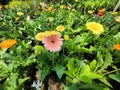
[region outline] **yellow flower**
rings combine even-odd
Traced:
[[[120,22],[120,16],[116,16],[118,17],[115,17],[115,21],[118,22]]]
[[[1,48],[6,49],[12,47],[15,43],[16,45],[16,40],[11,39],[7,39],[7,40],[1,42],[0,45]]]
[[[88,10],[88,14],[93,14],[94,10]]]
[[[6,22],[3,22],[2,25],[5,26],[7,25]]]
[[[67,40],[65,41],[69,40],[69,36],[68,35],[64,35],[64,40]]]
[[[4,6],[0,5],[0,9],[4,8],[2,7]]]
[[[53,9],[51,12],[54,14],[56,10],[57,9]]]
[[[52,6],[51,6],[47,8],[47,11],[51,11],[52,10]]]
[[[3,7],[7,8],[10,6],[6,5]]]
[[[79,0],[75,0],[75,2],[79,2]]]
[[[110,14],[115,15],[119,12],[110,12]]]
[[[60,9],[64,9],[64,5],[60,5]]]
[[[77,9],[72,9],[72,12],[75,12],[76,10]]]
[[[44,37],[44,33],[38,33],[35,37],[37,40],[42,41],[43,37]]]
[[[56,27],[56,30],[61,32],[64,31],[65,27],[64,29],[64,26],[60,25]]]
[[[98,23],[94,22],[90,22],[86,23],[86,26],[88,30],[92,31],[93,34],[98,35],[102,33],[103,31],[104,33],[104,29],[102,25]]]
[[[44,36],[48,36],[56,34],[59,34],[60,36],[60,33],[56,31],[45,31],[44,34]]]
[[[18,21],[20,17],[16,17],[15,20],[16,21]]]
[[[19,16],[21,16],[25,13],[21,12],[17,12],[18,17]]]

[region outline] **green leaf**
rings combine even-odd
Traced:
[[[97,51],[97,60],[98,58],[96,69],[102,66],[104,62],[103,63],[103,58],[101,52],[99,51]]]
[[[0,81],[1,81],[6,78],[8,77],[6,76],[8,76],[10,71],[7,65],[1,60],[0,61]]]
[[[65,74],[72,78],[74,78],[74,76],[73,72],[69,71],[65,71]]]
[[[64,89],[65,90],[79,90],[77,85],[78,84],[74,83],[70,86],[63,85]]]
[[[110,52],[107,48],[106,51],[106,56],[105,54],[106,57],[103,65],[99,71],[100,72],[101,72],[105,69],[110,65],[112,65],[110,64],[114,61],[112,61],[112,57]]]
[[[108,77],[120,83],[120,74],[110,74]]]
[[[96,85],[92,84],[93,85],[89,84],[81,84],[80,87],[82,90],[110,90],[107,88],[105,88],[99,85],[95,84]]]
[[[47,54],[47,51],[42,52],[40,55],[37,55],[37,61],[41,64],[49,64],[50,59],[49,56],[50,56],[48,52]]]
[[[81,74],[86,75],[90,73],[90,69],[89,65],[85,65],[81,70]]]
[[[76,83],[73,83],[69,89],[70,90],[79,90]]]
[[[88,75],[90,75],[90,69],[89,65],[85,65],[81,70],[80,75],[81,76],[79,76],[81,81],[91,84],[92,84],[92,78]]]
[[[89,77],[93,79],[100,79],[104,77],[100,74],[94,73],[95,72],[90,72]]]
[[[32,58],[30,57],[32,57],[31,55],[28,59],[28,60],[23,61],[22,65],[24,66],[28,66],[36,61],[34,57]]]
[[[83,42],[84,38],[79,35],[77,35],[74,40],[74,44],[75,42],[76,44],[80,42]]]
[[[68,62],[67,67],[69,71],[74,72],[74,58],[71,58]]]
[[[112,88],[112,85],[107,81],[105,77],[98,80],[102,81],[101,82],[108,86]]]
[[[37,56],[37,54],[41,54],[41,52],[45,50],[43,46],[39,45],[36,45],[34,48],[34,52]]]
[[[7,90],[5,88],[5,84],[3,83],[4,84],[0,83],[0,90]]]
[[[93,70],[95,69],[96,65],[96,60],[95,59],[91,62],[90,63],[90,69]]]
[[[58,64],[52,69],[55,70],[59,79],[61,79],[62,76],[65,72],[65,67],[61,66],[63,65]]]
[[[44,77],[48,75],[50,71],[50,67],[46,65],[46,67],[45,65],[41,71],[41,79],[44,80],[46,78]]]
[[[90,46],[89,50],[92,54],[93,51],[96,51],[96,48],[92,46]]]
[[[69,90],[69,87],[65,85],[63,85],[64,89],[65,90]]]
[[[85,75],[81,75],[80,78],[80,80],[86,83],[91,84],[92,84],[92,78],[88,77],[90,76]]]
[[[18,88],[19,87],[24,84],[25,81],[29,79],[29,77],[25,77],[27,78],[19,78],[18,80],[19,84]]]

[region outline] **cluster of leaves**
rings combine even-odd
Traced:
[[[111,78],[116,81],[120,83],[119,72],[119,66],[115,65],[120,63],[119,57],[120,55],[120,51],[113,50],[113,45],[120,42],[119,23],[113,19],[120,14],[112,15],[109,10],[114,8],[113,6],[116,2],[109,0],[111,2],[99,0],[101,1],[96,0],[93,3],[92,0],[88,0],[80,1],[76,2],[71,0],[62,0],[61,3],[63,4],[57,3],[54,6],[52,3],[48,4],[46,8],[52,5],[52,9],[46,12],[40,5],[36,8],[31,5],[29,8],[27,4],[23,7],[18,7],[18,9],[14,8],[8,8],[0,13],[0,26],[0,41],[10,38],[17,40],[17,44],[10,48],[5,52],[1,48],[0,55],[1,53],[0,61],[1,59],[0,68],[1,70],[1,64],[4,60],[4,62],[5,72],[0,72],[0,79],[7,78],[6,83],[6,87],[10,90],[17,89],[21,89],[24,81],[28,79],[27,73],[29,68],[33,63],[37,63],[37,68],[41,71],[40,75],[43,81],[47,75],[54,71],[56,72],[59,79],[62,79],[63,75],[66,75],[66,82],[64,85],[65,90],[69,90],[73,88],[77,90],[83,89],[88,90],[109,90],[112,86],[107,79]],[[58,25],[64,25],[65,29],[61,34],[62,39],[64,35],[68,35],[69,39],[63,41],[63,45],[61,51],[53,53],[49,52],[43,47],[42,43],[36,40],[35,37],[37,33],[46,31],[47,30],[55,30]],[[105,32],[97,36],[86,30],[85,24],[91,21],[100,23],[104,26]],[[97,10],[105,7],[107,11],[104,12],[104,16],[101,17],[96,14]],[[95,10],[91,15],[87,12],[88,10]],[[19,16],[18,17],[17,12],[23,12],[23,15]],[[27,16],[30,16],[30,20],[26,20]],[[23,2],[22,3],[18,6],[22,6]],[[59,7],[63,6],[63,8]]]

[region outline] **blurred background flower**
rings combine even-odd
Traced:
[[[4,49],[5,49],[12,47],[15,43],[16,45],[16,40],[10,39],[6,39],[8,40],[5,40],[0,43],[0,47]]]
[[[114,47],[115,50],[120,50],[120,44],[115,44]]]
[[[116,22],[120,22],[120,16],[116,16],[115,19]]]
[[[60,25],[56,27],[56,30],[61,32],[64,31],[65,27],[64,29],[64,26]]]
[[[86,23],[86,26],[88,30],[92,31],[93,34],[98,35],[102,33],[103,31],[104,33],[104,29],[102,25],[98,23],[94,22],[90,22]]]

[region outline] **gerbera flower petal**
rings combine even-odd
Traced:
[[[92,31],[93,34],[98,35],[102,33],[103,31],[104,33],[104,29],[102,25],[98,23],[94,22],[88,22],[86,25],[87,29],[91,31]]]
[[[37,40],[42,41],[44,34],[45,33],[38,33],[35,37]]]
[[[115,19],[116,22],[120,22],[120,16],[116,16]]]
[[[64,31],[65,27],[64,29],[64,26],[60,25],[56,27],[56,30],[61,32]]]
[[[16,45],[16,40],[11,39],[7,39],[7,40],[1,42],[0,45],[1,48],[6,49],[12,47],[15,43]]]
[[[115,50],[120,50],[120,44],[115,44],[114,47]]]
[[[62,41],[63,41],[62,37],[61,39],[59,34],[53,34],[49,36],[44,36],[42,42],[44,45],[44,46],[46,49],[47,50],[51,52],[61,51],[60,50],[63,43]]]

